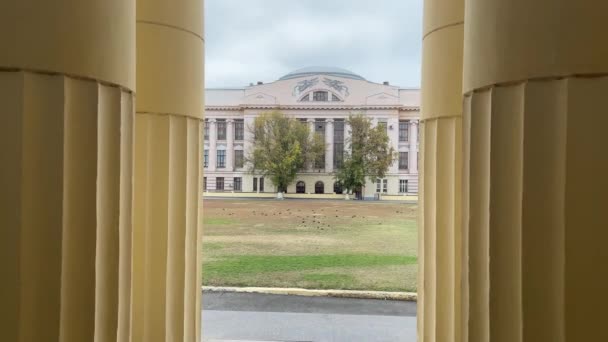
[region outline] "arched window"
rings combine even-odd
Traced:
[[[296,184],[296,193],[301,193],[301,194],[305,193],[305,182],[301,181],[298,181]]]
[[[317,181],[315,184],[315,194],[323,194],[324,192],[324,183],[321,181]]]
[[[334,185],[334,193],[338,194],[342,194],[343,192],[342,184],[339,182],[335,182]]]

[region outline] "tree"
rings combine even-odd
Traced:
[[[353,116],[351,115],[347,121],[350,126],[351,132],[351,136],[346,142],[348,147],[345,153],[343,165],[335,174],[335,178],[348,193],[352,191],[360,191],[365,184],[366,177],[373,183],[379,178],[383,178],[391,165],[397,157],[397,153],[389,143],[389,138],[384,127],[380,126],[372,127],[370,119],[360,114]]]
[[[307,125],[293,118],[288,117],[278,111],[264,113],[255,119],[252,127],[248,127],[254,138],[253,146],[246,159],[249,165],[250,172],[268,177],[278,190],[278,197],[282,198],[282,192],[286,191],[288,185],[295,180],[298,170],[304,169],[307,164],[313,162],[318,156],[322,154],[325,148],[323,138],[317,135],[311,135]]]

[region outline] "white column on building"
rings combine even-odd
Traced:
[[[352,134],[350,124],[349,124],[347,119],[345,119],[344,126],[344,147],[345,155],[347,152],[350,156],[351,148],[351,136]]]
[[[418,174],[418,124],[419,124],[417,120],[411,120],[409,127],[409,158],[408,165],[409,173]]]
[[[315,119],[311,118],[310,117],[307,121],[309,128],[309,132],[311,137],[314,137],[315,131]],[[312,172],[314,167],[314,161],[310,161],[307,166],[307,170],[308,172]]]
[[[333,166],[334,154],[333,156],[334,148],[334,123],[333,119],[326,120],[325,133],[325,142],[326,146],[325,151],[325,172],[329,173],[333,172]]]
[[[215,119],[208,119],[209,129],[209,158],[208,171],[216,171],[217,149],[217,128]]]
[[[389,138],[389,143],[392,148],[397,152],[399,151],[399,123],[398,112],[396,117],[390,117],[387,121],[387,134]],[[391,165],[389,169],[391,173],[395,174],[399,172],[399,158],[397,157]]]
[[[227,130],[226,135],[227,139],[226,154],[226,171],[234,171],[234,119],[227,119]]]

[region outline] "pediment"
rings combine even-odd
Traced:
[[[399,97],[394,95],[383,92],[381,93],[375,94],[367,97],[366,100],[366,104],[369,105],[386,105],[397,104],[399,101]]]
[[[277,104],[277,100],[276,97],[265,93],[259,92],[246,96],[244,100],[246,104]]]

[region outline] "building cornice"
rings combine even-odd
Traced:
[[[238,106],[205,106],[205,110],[222,111],[240,111],[248,109],[267,110],[388,110],[411,111],[419,111],[421,107],[415,106],[391,105],[357,105],[353,106],[343,105],[329,106],[309,105],[242,105]]]

